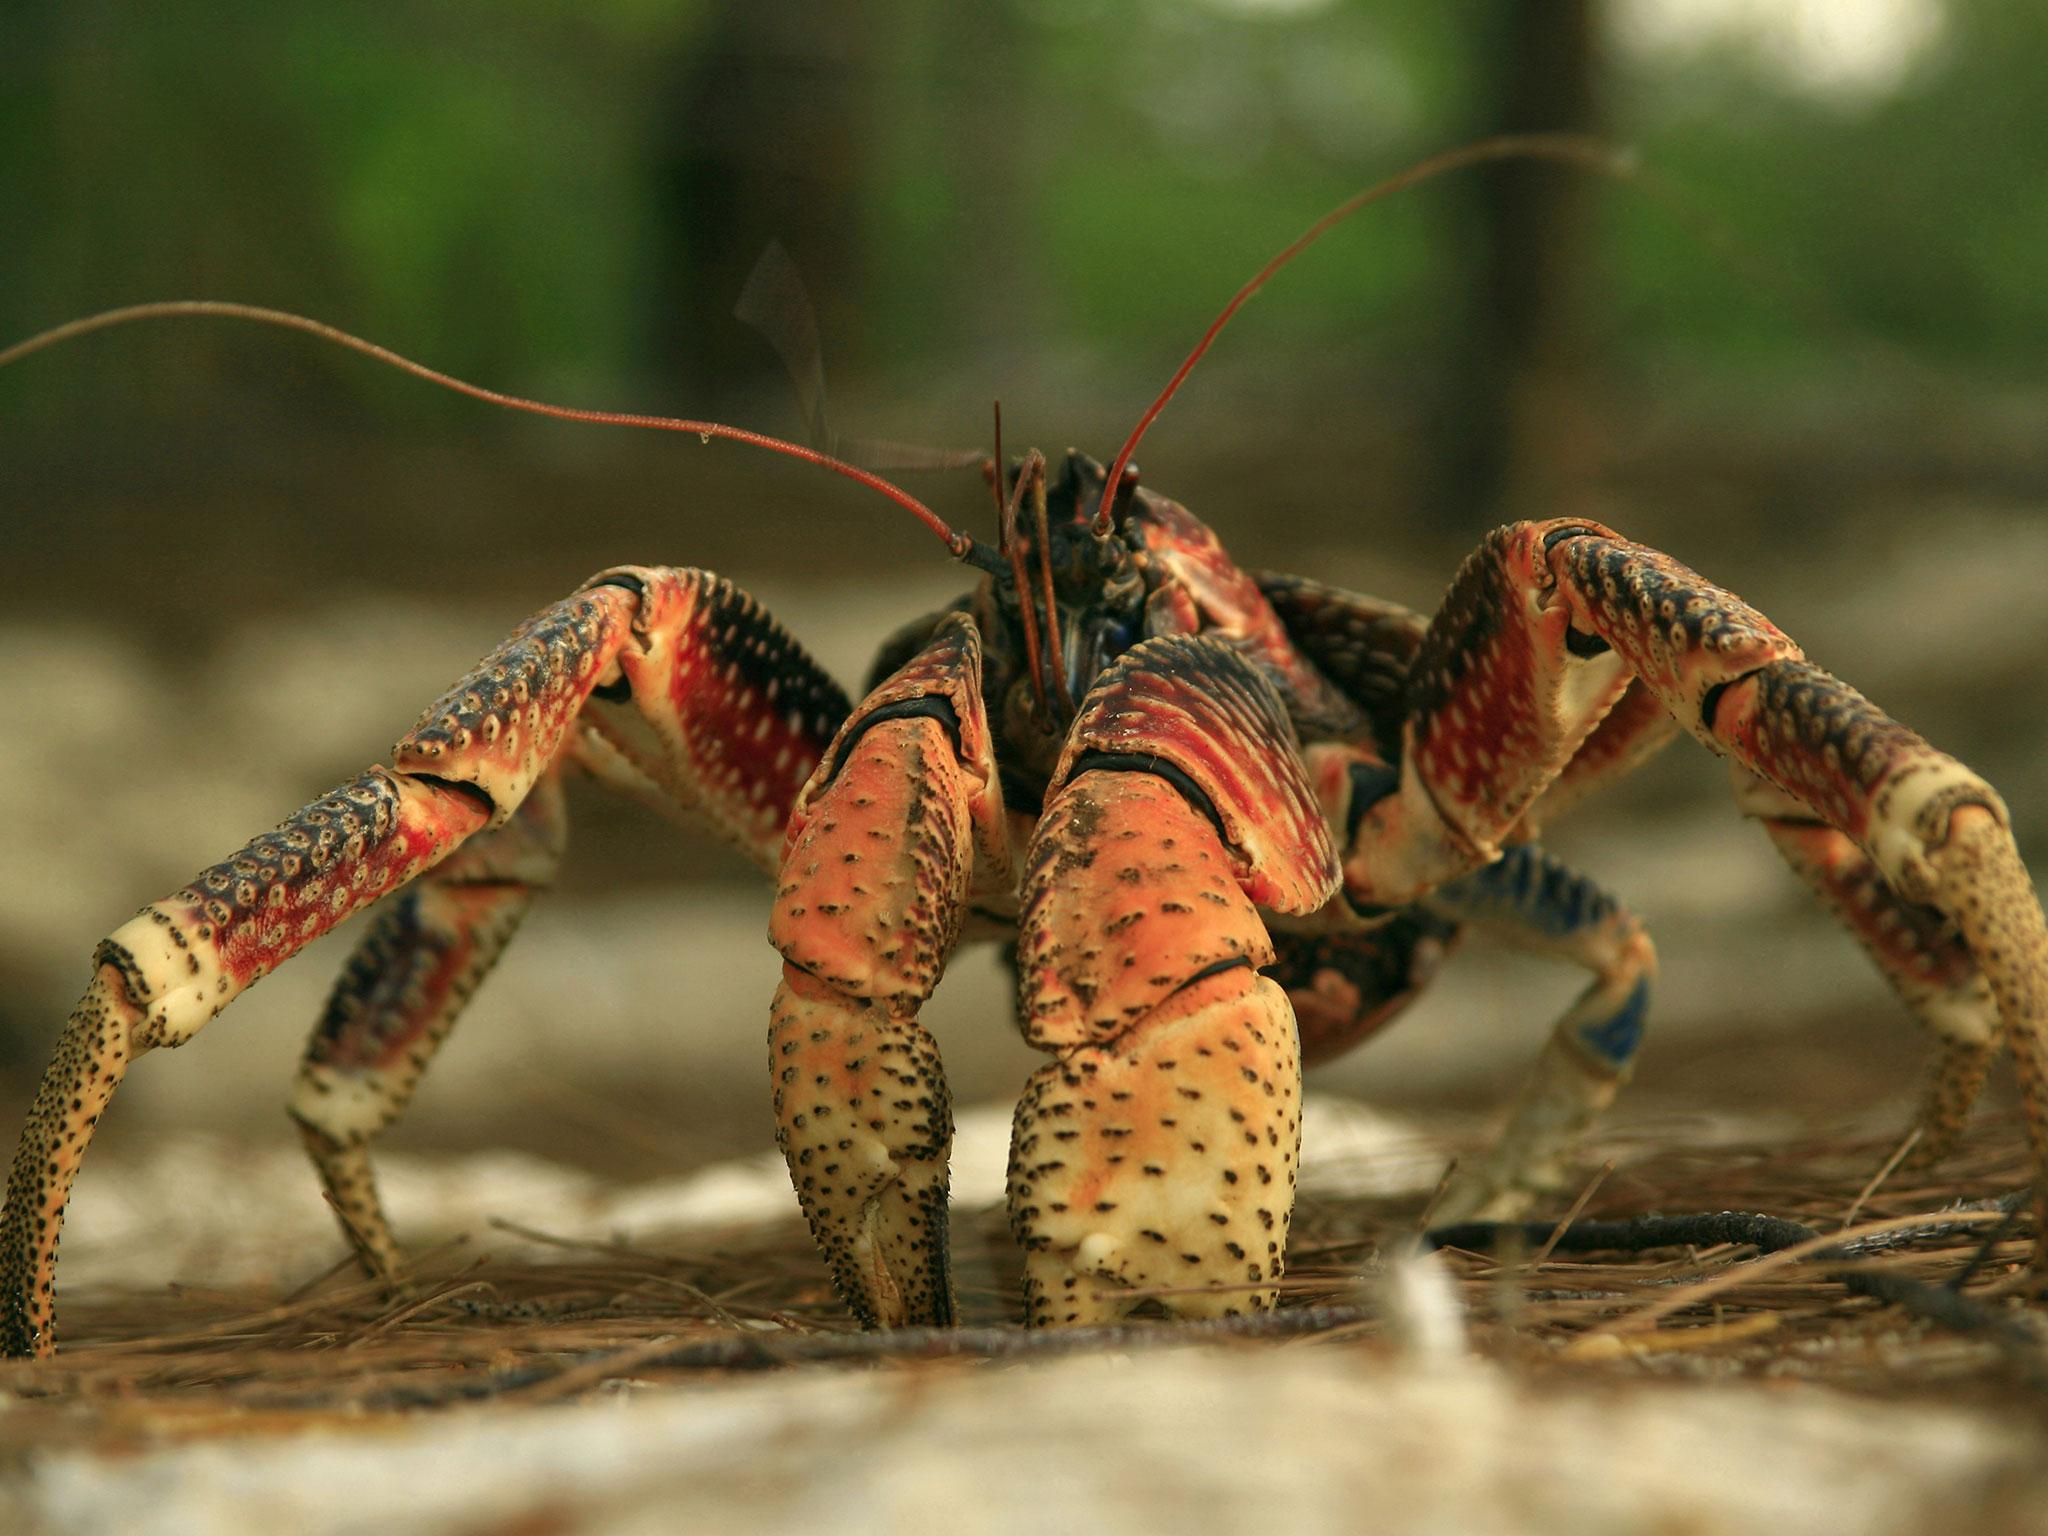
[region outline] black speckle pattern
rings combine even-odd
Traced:
[[[1349,1051],[1398,1017],[1435,976],[1459,934],[1458,925],[1419,908],[1403,908],[1378,926],[1362,931],[1318,933],[1275,932],[1271,937],[1277,958],[1264,972],[1287,992],[1297,1020],[1304,1066],[1315,1066]]]
[[[1259,573],[1256,579],[1297,649],[1360,710],[1369,724],[1372,742],[1386,761],[1398,761],[1409,704],[1407,678],[1429,623],[1425,617],[1398,605],[1354,594],[1297,576]],[[1295,720],[1306,739],[1319,735],[1315,722]]]

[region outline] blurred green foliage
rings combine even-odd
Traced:
[[[301,309],[504,387],[587,400],[660,404],[646,384],[682,374],[692,337],[649,322],[687,275],[702,225],[661,212],[678,115],[727,14],[709,0],[428,0],[341,6],[279,0],[149,6],[125,0],[12,7],[0,26],[0,330],[12,337],[96,308],[160,296],[225,296]],[[859,220],[827,311],[834,370],[926,380],[977,348],[1170,359],[1245,274],[1318,212],[1359,185],[1488,126],[1468,43],[1493,0],[1137,0],[884,0],[790,65],[851,81]],[[2006,379],[2039,379],[2047,352],[2047,9],[2033,0],[1924,0],[1925,41],[1881,82],[1847,86],[1802,76],[1768,37],[1706,26],[1692,41],[1642,43],[1675,0],[1615,0],[1603,68],[1610,127],[1779,275],[1861,328],[1942,363]],[[1607,194],[1595,313],[1619,371],[1676,357],[1739,381],[1835,367],[1830,347],[1652,202]],[[1428,352],[1471,274],[1455,188],[1437,187],[1374,211],[1262,296],[1256,313],[1270,347],[1392,360]],[[234,384],[243,343],[213,332],[133,352],[131,411],[175,418],[189,394]],[[388,399],[387,382],[313,364],[300,386],[329,404]],[[9,413],[62,409],[62,379],[46,370],[32,387],[0,377]],[[723,293],[692,313],[700,330],[731,305]],[[1712,0],[1687,0],[1674,14],[1711,18]],[[404,415],[438,409],[407,390]]]

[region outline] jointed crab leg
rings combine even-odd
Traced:
[[[1593,980],[1559,1020],[1513,1106],[1504,1132],[1482,1160],[1463,1166],[1437,1203],[1437,1215],[1446,1222],[1493,1214],[1518,1215],[1532,1193],[1558,1191],[1567,1179],[1559,1162],[1629,1077],[1645,1024],[1656,967],[1655,951],[1639,919],[1594,883],[1530,843],[1511,848],[1494,864],[1437,890],[1424,903],[1432,911],[1486,930],[1513,946],[1570,961],[1592,973]]]
[[[1786,797],[1766,815],[1821,824],[1852,842],[1900,904],[1929,906],[1955,925],[1994,997],[2018,1066],[2037,1160],[2048,1168],[2048,928],[2011,838],[2004,806],[1986,783],[1802,657],[1797,647],[1763,616],[1668,557],[1581,522],[1514,525],[1492,534],[1466,563],[1414,656],[1401,771],[1373,803],[1357,811],[1345,867],[1347,896],[1355,903],[1405,903],[1494,858],[1623,697],[1646,689],[1681,726]],[[1962,1097],[1974,1067],[1965,1051],[1940,1090],[1943,1103]],[[1796,866],[1817,856],[1791,848]]]
[[[1001,796],[982,699],[980,640],[971,620],[957,615],[943,622],[923,649],[865,699],[843,726],[794,808],[769,933],[787,962],[771,1010],[770,1059],[778,1134],[805,1214],[848,1306],[868,1326],[938,1325],[953,1319],[946,1222],[951,1110],[936,1046],[915,1016],[940,979],[972,890],[1005,888],[1010,868]]]
[[[376,768],[307,807],[171,897],[153,904],[101,944],[93,982],[71,1019],[42,1082],[11,1171],[0,1241],[0,1349],[15,1354],[51,1352],[55,1255],[65,1202],[93,1128],[130,1060],[150,1048],[183,1044],[245,988],[354,911],[432,867],[474,833],[509,819],[549,763],[574,716],[625,640],[634,600],[623,589],[599,586],[542,612],[429,711],[394,751],[392,768]]]
[[[1601,793],[1636,770],[1665,747],[1681,732],[1677,721],[1651,689],[1638,680],[1631,682],[1525,811],[1513,832],[1515,840],[1532,840],[1580,802]]]
[[[1904,901],[1887,885],[1870,859],[1848,836],[1818,820],[1804,804],[1739,767],[1735,768],[1736,798],[1746,814],[1758,819],[1788,863],[1853,934],[1905,1004],[1941,1042],[1941,1052],[1917,1123],[1921,1135],[1908,1160],[1917,1165],[1939,1161],[1954,1143],[1983,1084],[2001,1035],[1997,1002],[1963,939],[1930,908]]]
[[[434,1038],[450,1025],[462,988],[489,959],[529,887],[543,880],[558,833],[551,782],[521,822],[522,807],[564,752],[574,752],[602,781],[666,799],[768,862],[794,799],[846,711],[845,695],[748,596],[703,571],[622,567],[533,617],[428,711],[391,760],[310,806],[119,930],[100,946],[95,977],[60,1039],[17,1152],[0,1221],[0,1350],[15,1354],[51,1352],[55,1250],[69,1188],[98,1117],[133,1057],[157,1045],[180,1045],[249,985],[354,911],[433,868],[480,831],[495,835],[370,933],[337,996],[334,1035],[316,1044],[305,1082],[297,1107],[315,1128],[308,1141],[367,1266],[388,1266],[393,1251],[368,1179],[367,1134],[402,1098]],[[501,891],[473,885],[473,879],[509,881]],[[380,1035],[402,1054],[379,1058]],[[602,731],[602,752],[583,732]]]
[[[508,823],[473,838],[381,908],[338,980],[306,1049],[289,1106],[345,1233],[372,1275],[390,1277],[400,1256],[376,1190],[369,1154],[370,1141],[403,1111],[436,1051],[522,921],[537,891],[553,882],[567,828],[558,772],[543,776]]]
[[[1020,1015],[1027,1038],[1060,1058],[1032,1077],[1017,1109],[1010,1170],[1011,1225],[1026,1252],[1026,1315],[1031,1324],[1094,1322],[1124,1315],[1150,1291],[1173,1313],[1208,1316],[1271,1307],[1282,1268],[1299,1142],[1299,1062],[1291,1011],[1281,987],[1257,973],[1274,955],[1254,903],[1297,915],[1322,907],[1334,886],[1334,853],[1276,693],[1235,651],[1209,641],[1170,636],[1140,645],[1101,675],[1076,719],[1027,858],[1019,948]]]
[[[1620,540],[1602,528],[1562,524],[1528,530],[1529,548],[1539,545],[1573,627],[1613,647],[1689,731],[1807,809],[1860,848],[1885,884],[1903,902],[1930,906],[1955,926],[1994,996],[2019,1077],[2038,1172],[2048,1170],[2048,925],[2013,840],[2004,803],[1989,785],[1802,656],[1796,646],[1762,616],[1669,558]],[[2048,1203],[2048,1179],[2036,1191]]]

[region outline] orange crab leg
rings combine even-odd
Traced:
[[[1001,793],[982,702],[980,640],[971,620],[959,614],[942,623],[925,647],[865,699],[843,726],[793,810],[769,932],[786,965],[771,1008],[770,1059],[778,1134],[805,1215],[848,1308],[867,1326],[941,1325],[954,1320],[945,1218],[952,1119],[938,1051],[915,1015],[934,989],[955,944],[970,893],[1007,887],[1010,868]]]
[[[17,1150],[0,1225],[0,1349],[16,1354],[51,1352],[55,1254],[69,1188],[97,1120],[132,1058],[151,1047],[182,1044],[248,986],[348,915],[433,869],[438,871],[365,935],[310,1049],[293,1105],[344,1226],[370,1269],[387,1272],[396,1255],[369,1174],[367,1140],[403,1106],[428,1058],[560,853],[555,765],[568,752],[604,783],[711,825],[769,864],[791,805],[847,710],[844,694],[751,599],[705,572],[622,567],[536,615],[426,712],[391,760],[317,802],[123,927],[100,946],[97,973],[60,1040]]]
[[[1170,636],[1143,643],[1104,672],[1077,716],[1028,855],[1019,945],[1020,1014],[1027,1039],[1058,1058],[1031,1078],[1016,1113],[1009,1180],[1011,1225],[1026,1253],[1026,1322],[1082,1324],[1122,1316],[1151,1294],[1171,1312],[1199,1317],[1270,1308],[1283,1264],[1299,1143],[1299,1062],[1293,1016],[1282,988],[1257,972],[1275,956],[1253,901],[1294,914],[1322,907],[1335,885],[1334,847],[1312,797],[1279,695],[1237,652],[1212,641]]]

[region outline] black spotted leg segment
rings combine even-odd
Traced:
[[[1796,802],[1861,849],[1889,889],[1906,903],[1931,906],[1956,927],[1992,991],[2019,1077],[2044,1211],[2048,1211],[2048,1050],[2048,924],[2014,842],[2004,803],[1987,783],[1810,661],[1764,616],[1665,555],[1624,541],[1593,524],[1530,525],[1520,536],[1546,551],[1548,582],[1580,648],[1610,647],[1692,734]],[[2042,1221],[2042,1241],[2048,1254],[2048,1220]]]
[[[0,1351],[47,1356],[54,1348],[54,1269],[65,1204],[93,1129],[130,1061],[150,1048],[183,1044],[247,987],[347,916],[433,867],[478,831],[507,822],[549,766],[589,692],[601,683],[629,632],[635,598],[618,587],[588,589],[537,614],[433,707],[394,750],[392,768],[377,767],[301,810],[178,892],[149,906],[99,945],[94,977],[58,1042],[17,1147],[0,1220]]]
[[[1532,844],[1521,844],[1478,872],[1445,885],[1425,899],[1425,908],[1442,918],[1481,929],[1513,947],[1576,964],[1593,976],[1588,986],[1560,1018],[1512,1107],[1499,1140],[1484,1156],[1462,1163],[1437,1203],[1436,1216],[1446,1222],[1520,1217],[1542,1196],[1562,1192],[1572,1177],[1566,1160],[1595,1118],[1606,1109],[1629,1075],[1645,1029],[1656,970],[1655,950],[1639,919],[1599,886]]]
[[[1941,1044],[1917,1121],[1920,1137],[1906,1161],[1910,1167],[1938,1162],[1953,1147],[1985,1082],[2001,1031],[1997,1000],[1956,928],[1933,909],[1904,901],[1884,880],[1867,854],[1845,834],[1817,819],[1805,804],[1734,765],[1737,801],[1746,815],[1758,820],[1788,864],[1861,944],[1900,999]]]
[[[370,1158],[370,1142],[404,1111],[429,1063],[526,915],[537,892],[553,883],[567,835],[560,772],[550,771],[537,783],[508,823],[476,835],[382,907],[338,979],[303,1057],[289,1106],[339,1222],[369,1275],[393,1277],[401,1257],[379,1197]]]
[[[1350,1051],[1393,1022],[1432,982],[1460,937],[1460,926],[1419,906],[1402,909],[1369,928],[1297,932],[1278,928],[1269,934],[1277,958],[1263,969],[1285,991],[1295,1016],[1304,1068],[1312,1068]]]
[[[772,1003],[769,1054],[778,1137],[803,1211],[849,1310],[868,1328],[950,1324],[955,1319],[946,1222],[952,1120],[937,1047],[915,1016],[936,985],[955,944],[970,891],[1008,886],[1010,865],[1001,795],[982,699],[980,639],[970,619],[958,614],[943,622],[922,650],[866,698],[833,739],[793,807],[769,936],[785,957],[784,977]]]
[[[1238,654],[1212,641],[1174,636],[1146,642],[1106,670],[1082,705],[1027,855],[1019,943],[1020,1017],[1027,1039],[1058,1058],[1031,1078],[1016,1111],[1009,1178],[1011,1225],[1025,1251],[1026,1323],[1079,1325],[1122,1317],[1148,1299],[1181,1316],[1222,1316],[1272,1307],[1284,1264],[1299,1145],[1299,1054],[1293,1016],[1283,989],[1257,971],[1276,957],[1254,902],[1297,914],[1321,908],[1335,888],[1335,856],[1278,695]]]

